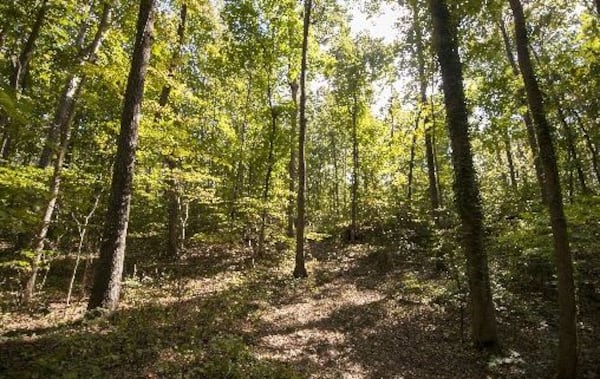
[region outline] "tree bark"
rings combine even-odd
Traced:
[[[141,0],[138,15],[136,40],[128,80],[121,120],[121,131],[119,137],[104,231],[98,266],[88,306],[89,310],[100,308],[111,310],[117,309],[120,293],[131,199],[139,125],[145,80],[153,39],[153,16],[155,4],[155,0]]]
[[[307,57],[309,37],[309,28],[311,20],[312,0],[304,0],[304,9],[303,32],[302,51],[300,79],[300,99],[299,110],[300,124],[298,150],[298,172],[297,205],[296,243],[295,266],[293,273],[294,278],[308,277],[305,266],[304,245],[304,235],[306,218],[305,213],[306,168],[305,165],[305,139],[307,126],[306,109],[306,83]]]
[[[435,46],[441,68],[448,126],[452,150],[452,158],[455,171],[455,181],[454,186],[457,208],[462,224],[462,240],[467,262],[467,274],[470,292],[471,330],[473,343],[478,347],[494,348],[497,344],[497,335],[494,305],[492,299],[489,278],[487,258],[484,248],[483,216],[478,186],[474,169],[468,130],[468,117],[463,85],[462,64],[459,57],[456,26],[452,22],[446,2],[442,0],[429,0],[429,9],[432,17]]]
[[[569,243],[566,218],[564,214],[562,194],[550,125],[547,120],[543,103],[543,99],[532,64],[528,48],[528,38],[525,18],[521,2],[517,0],[509,0],[515,23],[515,30],[519,65],[525,86],[528,103],[535,125],[542,163],[544,168],[546,186],[548,198],[547,205],[549,210],[554,243],[554,253],[558,276],[559,328],[559,348],[557,360],[557,376],[562,379],[576,377],[577,353],[576,308],[572,258]]]

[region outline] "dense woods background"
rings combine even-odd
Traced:
[[[600,5],[599,1],[473,0],[354,0],[139,0],[7,0],[0,3],[0,376],[13,377],[484,377],[526,377],[593,378],[600,374],[600,157]],[[361,28],[354,19],[391,17],[396,25]]]

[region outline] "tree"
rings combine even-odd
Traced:
[[[433,30],[434,42],[441,70],[448,128],[452,150],[452,158],[454,169],[454,188],[456,205],[461,221],[463,247],[467,260],[467,273],[469,288],[472,341],[478,348],[493,348],[498,344],[494,305],[492,299],[489,278],[487,258],[484,248],[483,218],[480,197],[474,169],[468,130],[468,117],[463,86],[462,65],[458,52],[457,32],[452,20],[445,0],[429,0],[429,9],[433,22]]]
[[[52,219],[60,191],[63,167],[70,141],[71,133],[71,125],[75,114],[74,110],[75,102],[79,95],[85,76],[72,76],[69,82],[68,89],[63,95],[56,117],[54,127],[58,127],[59,139],[55,154],[52,178],[49,185],[49,198],[44,209],[42,219],[32,240],[30,248],[32,252],[31,272],[24,287],[23,302],[28,304],[33,297],[39,265],[41,260],[46,238]],[[111,12],[111,4],[105,3],[97,30],[92,42],[85,50],[85,60],[94,61],[108,30]]]
[[[118,305],[119,300],[129,218],[139,125],[146,74],[150,58],[153,39],[153,27],[155,0],[141,0],[139,8],[136,37],[125,95],[121,120],[121,131],[119,137],[112,178],[109,201],[98,265],[88,305],[89,310],[100,308],[114,310]]]
[[[543,165],[548,207],[553,235],[555,261],[558,275],[558,297],[560,317],[559,334],[559,348],[557,360],[558,378],[572,378],[576,377],[577,355],[577,339],[575,289],[573,275],[573,266],[567,228],[567,221],[564,213],[561,187],[550,125],[546,117],[543,95],[538,85],[537,78],[531,60],[529,52],[527,27],[522,5],[519,0],[509,0],[514,19],[516,42],[519,66],[525,87],[529,109],[535,124],[536,134],[539,144],[541,161]]]
[[[312,0],[304,0],[304,14],[303,31],[302,52],[300,78],[300,94],[299,115],[300,119],[299,123],[298,154],[298,175],[297,198],[296,246],[295,261],[293,276],[297,278],[307,277],[307,272],[305,267],[304,250],[304,238],[306,218],[305,211],[306,170],[305,147],[305,142],[307,125],[306,110],[306,83],[307,57],[309,38],[309,29],[311,18]]]
[[[18,99],[23,90],[23,81],[29,70],[29,65],[33,57],[36,43],[40,35],[41,29],[45,21],[48,8],[47,0],[43,0],[38,10],[30,33],[19,56],[13,62],[13,71],[10,77],[10,88],[14,92],[14,96]],[[3,159],[7,160],[11,155],[15,138],[17,137],[16,133],[10,131],[8,127],[8,118],[3,114],[0,118],[0,124],[4,129],[2,139],[0,143],[0,155]]]

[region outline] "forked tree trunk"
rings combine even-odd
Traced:
[[[78,69],[86,63],[92,63],[96,60],[98,50],[106,36],[110,23],[112,11],[112,6],[110,2],[105,2],[97,31],[91,43],[88,47],[84,47],[84,41],[88,27],[86,23],[83,23],[78,33],[76,45],[79,50],[76,62],[77,69],[69,77],[63,89],[53,121],[49,128],[44,146],[38,164],[38,168],[47,168],[51,163],[52,157],[57,148],[59,136],[62,130],[70,127],[69,123],[73,116],[78,98],[75,94],[79,94],[86,81],[86,76],[78,72]]]
[[[433,22],[433,35],[442,75],[448,127],[452,150],[452,157],[455,173],[455,181],[454,185],[457,209],[461,220],[463,246],[467,262],[467,275],[470,293],[471,332],[473,343],[479,347],[493,347],[497,345],[497,335],[494,305],[492,299],[489,278],[487,258],[484,248],[483,216],[479,191],[474,169],[468,130],[468,116],[463,85],[462,65],[459,59],[456,27],[453,23],[445,0],[429,0],[429,7]]]
[[[559,345],[557,361],[557,375],[559,379],[576,378],[577,354],[576,308],[572,258],[569,243],[566,218],[564,213],[562,194],[550,125],[547,120],[543,103],[543,99],[532,64],[528,48],[528,38],[525,18],[521,2],[517,0],[508,0],[513,11],[519,65],[525,86],[529,107],[535,123],[541,158],[544,169],[546,186],[548,198],[547,205],[549,210],[554,243],[554,253],[558,277],[559,327]]]
[[[309,28],[311,20],[312,0],[304,0],[303,40],[302,45],[302,51],[300,79],[300,100],[299,109],[300,125],[298,147],[298,177],[297,200],[296,250],[293,276],[297,278],[308,276],[305,266],[304,243],[304,235],[306,218],[305,213],[306,170],[305,163],[305,139],[307,126],[306,111],[306,80]]]
[[[145,80],[153,39],[153,16],[155,4],[155,0],[141,0],[138,15],[136,40],[128,80],[121,120],[121,131],[119,136],[103,237],[98,265],[88,306],[89,310],[100,308],[114,310],[118,305],[120,293],[131,199],[139,125]]]

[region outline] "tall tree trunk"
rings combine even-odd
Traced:
[[[294,195],[296,187],[295,183],[297,179],[296,170],[296,148],[295,143],[296,139],[298,114],[297,94],[298,90],[298,82],[294,79],[289,82],[293,106],[291,117],[290,144],[290,158],[288,166],[289,180],[289,193],[287,211],[287,237],[293,237],[295,232],[295,212]]]
[[[83,87],[86,81],[86,75],[79,73],[77,68],[69,77],[62,92],[54,118],[53,122],[50,126],[44,146],[38,163],[38,167],[45,168],[51,164],[51,158],[57,147],[57,140],[61,130],[70,126],[64,124],[69,122],[75,110],[77,99],[76,94],[80,93],[80,87]],[[111,2],[105,2],[97,31],[91,43],[86,47],[84,47],[84,39],[87,32],[87,23],[83,22],[78,35],[76,45],[79,49],[78,56],[76,60],[76,66],[80,67],[87,63],[94,63],[97,57],[97,52],[106,36],[110,23],[112,8]]]
[[[304,9],[303,32],[302,51],[300,81],[300,99],[299,110],[300,124],[298,150],[298,177],[296,241],[295,267],[292,275],[297,278],[302,277],[307,277],[307,272],[305,267],[304,246],[304,235],[306,218],[305,213],[306,170],[305,163],[305,139],[307,126],[306,109],[306,80],[309,28],[311,20],[312,0],[304,0]]]
[[[545,203],[547,198],[546,193],[546,187],[544,183],[544,176],[539,151],[538,144],[532,119],[529,111],[524,111],[521,116],[525,126],[527,134],[527,139],[533,159],[534,168],[542,202]],[[514,57],[509,35],[508,34],[504,21],[501,16],[498,23],[504,45],[506,55],[512,70],[513,75],[516,77],[520,77],[520,71]],[[520,106],[525,107],[527,104],[525,89],[521,86],[517,92],[517,100]]]
[[[352,139],[352,158],[353,162],[352,173],[352,184],[351,213],[350,242],[354,242],[357,240],[358,228],[357,224],[358,212],[358,199],[359,177],[358,179],[359,171],[359,151],[357,131],[358,104],[356,93],[353,93],[353,103],[351,113],[352,131],[351,129]]]
[[[139,125],[145,80],[153,39],[153,16],[155,4],[155,0],[141,0],[138,15],[136,40],[128,80],[121,120],[121,131],[119,136],[104,231],[97,271],[95,276],[92,290],[88,305],[88,309],[104,308],[110,310],[116,309],[119,300],[129,217]]]
[[[68,109],[64,112],[59,112],[56,117],[59,135],[59,145],[50,152],[55,151],[55,156],[52,179],[49,186],[49,191],[50,195],[38,230],[32,240],[31,247],[34,253],[34,255],[31,265],[32,269],[26,284],[23,299],[24,303],[28,303],[32,298],[34,293],[37,276],[47,233],[50,226],[55,207],[60,191],[60,187],[62,179],[62,170],[70,141],[71,127],[75,112],[74,111],[75,101],[79,96],[82,87],[80,84],[85,81],[85,77],[77,77],[77,85],[71,87],[67,97],[72,100]],[[86,50],[86,59],[90,61],[94,61],[98,50],[107,33],[111,11],[111,7],[107,4],[104,8],[100,23],[93,42]]]
[[[182,237],[180,219],[181,200],[179,191],[177,187],[177,179],[174,174],[178,164],[175,157],[165,157],[165,163],[169,170],[169,174],[166,183],[165,198],[167,205],[167,255],[171,257],[176,257],[179,255],[180,239]],[[181,6],[179,26],[177,30],[178,40],[172,55],[167,74],[168,78],[171,79],[175,76],[175,71],[180,63],[181,53],[185,39],[185,32],[187,21],[187,6],[185,3]],[[159,106],[161,110],[168,104],[171,88],[170,83],[165,83],[162,88],[159,99]],[[160,109],[155,116],[155,123],[160,119]]]
[[[14,92],[14,96],[18,99],[22,92],[24,85],[23,81],[29,69],[29,64],[32,58],[36,43],[40,35],[41,29],[45,20],[48,9],[47,0],[43,0],[37,13],[30,33],[18,58],[13,61],[13,69],[9,81],[10,89]],[[9,121],[7,116],[3,115],[0,118],[0,127],[4,129],[3,139],[0,145],[0,155],[4,159],[9,159],[13,151],[13,147],[18,141],[18,132],[9,130]]]
[[[484,248],[483,216],[478,186],[474,169],[468,130],[468,117],[463,85],[462,65],[459,59],[456,27],[453,23],[445,0],[429,0],[429,7],[433,22],[433,32],[436,50],[441,68],[448,126],[452,150],[452,158],[455,171],[455,189],[456,205],[462,224],[462,239],[467,261],[467,274],[470,292],[471,323],[472,340],[477,347],[492,347],[497,345],[497,336],[494,305],[492,299],[489,278],[487,258]]]
[[[544,169],[548,199],[547,204],[550,214],[554,245],[554,253],[558,276],[558,296],[560,320],[559,329],[559,348],[557,360],[558,366],[557,378],[576,378],[577,354],[576,308],[572,258],[569,243],[566,218],[564,214],[562,195],[555,153],[550,126],[547,120],[543,103],[543,99],[532,64],[528,48],[528,38],[525,18],[521,2],[517,0],[508,0],[513,11],[519,65],[525,86],[529,107],[535,124],[540,153]]]
[[[426,107],[427,102],[427,82],[425,70],[425,61],[421,23],[419,17],[419,8],[416,0],[412,0],[411,5],[413,17],[413,27],[415,39],[415,45],[417,57],[420,95],[420,108]],[[434,152],[432,138],[432,128],[426,115],[423,121],[425,128],[425,146],[426,160],[428,172],[429,190],[431,209],[435,219],[435,212],[439,207],[439,201],[436,177],[436,171],[434,159]]]
[[[264,183],[262,197],[261,224],[260,223],[258,246],[258,253],[259,257],[263,254],[265,249],[266,219],[268,213],[267,210],[267,205],[269,200],[271,179],[274,163],[274,147],[276,134],[278,114],[273,102],[271,84],[267,83],[267,94],[271,119],[271,127],[269,135],[268,144],[269,144],[268,149],[267,166]]]

